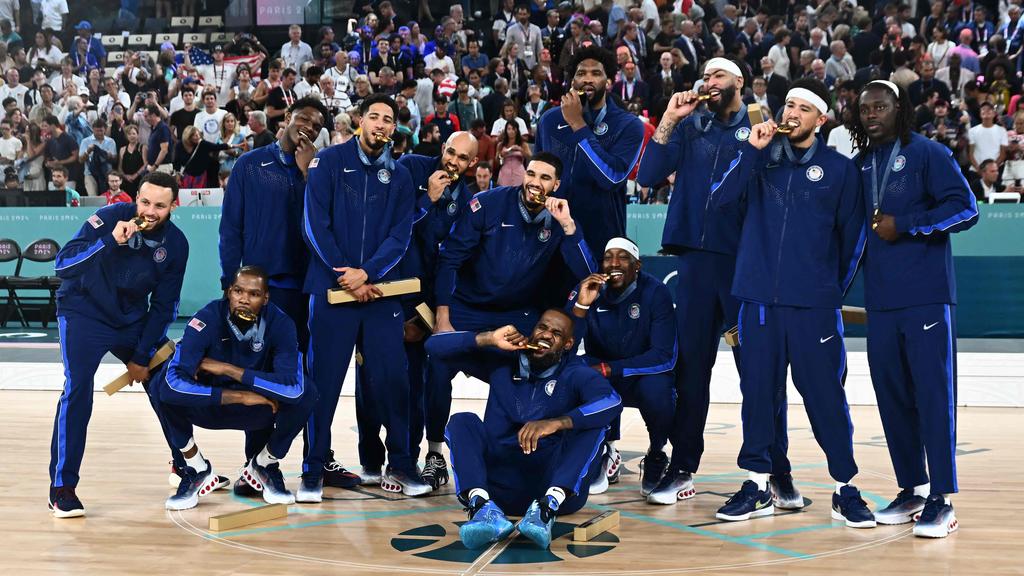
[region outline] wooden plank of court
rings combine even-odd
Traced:
[[[704,461],[697,482],[698,496],[674,506],[648,506],[639,495],[637,465],[646,447],[646,431],[636,409],[624,411],[621,442],[625,468],[621,481],[574,516],[559,518],[550,554],[518,541],[471,554],[460,547],[457,532],[464,515],[447,485],[440,495],[415,500],[386,494],[375,488],[348,491],[327,489],[323,505],[292,505],[288,518],[214,534],[207,529],[208,517],[264,503],[236,498],[223,490],[203,499],[196,510],[164,512],[168,454],[155,419],[143,394],[96,395],[79,493],[87,508],[85,519],[55,520],[46,511],[47,466],[56,392],[4,391],[0,393],[0,451],[4,473],[0,478],[4,564],[10,574],[180,573],[186,565],[190,573],[416,574],[671,574],[715,570],[715,574],[813,575],[856,572],[875,575],[1020,574],[1024,559],[1014,505],[1024,471],[1017,439],[1024,431],[1024,410],[1005,408],[959,408],[959,467],[961,493],[953,498],[962,529],[945,540],[921,540],[909,535],[910,525],[861,530],[848,529],[829,519],[831,483],[801,406],[790,405],[790,453],[798,486],[811,503],[804,511],[726,525],[715,520],[714,511],[745,478],[734,463],[741,440],[738,405],[714,404],[710,412]],[[876,407],[852,407],[859,474],[855,480],[872,508],[897,493]],[[234,479],[242,462],[242,432],[197,430],[197,441],[217,471]],[[343,398],[335,425],[334,447],[345,466],[357,467],[352,399]],[[571,541],[572,527],[610,508],[621,512],[620,527],[580,546]],[[302,444],[298,440],[283,465],[290,488],[297,486]],[[483,401],[456,400],[454,410],[483,410]]]

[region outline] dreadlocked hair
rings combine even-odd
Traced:
[[[872,84],[868,83],[860,92],[851,105],[852,113],[846,126],[850,133],[856,148],[863,151],[870,147],[869,137],[860,117],[859,110],[860,99],[868,90],[881,91],[892,96],[897,105],[896,126],[896,133],[902,145],[908,144],[910,139],[914,120],[914,110],[906,90],[901,90],[896,94],[888,87],[883,84]]]

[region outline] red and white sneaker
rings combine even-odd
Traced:
[[[206,461],[207,469],[202,472],[196,472],[192,467],[186,467],[175,495],[170,496],[165,503],[165,508],[169,510],[183,510],[192,508],[196,506],[200,497],[205,496],[214,491],[219,483],[219,478],[214,472],[210,463]]]

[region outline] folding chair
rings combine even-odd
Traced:
[[[18,310],[22,326],[27,326],[27,323],[21,314],[21,310],[14,305],[15,298],[13,292],[9,286],[9,279],[13,276],[5,275],[0,275],[0,294],[6,293],[6,298],[3,303],[2,313],[0,311],[0,327],[6,327],[8,321],[12,310]],[[18,274],[21,262],[21,251],[19,245],[12,239],[6,238],[0,240],[0,263],[14,262],[14,277]]]
[[[15,305],[24,319],[24,306],[26,301],[38,305],[40,309],[40,318],[43,328],[47,327],[51,318],[55,318],[56,306],[56,292],[61,284],[61,279],[55,276],[21,277],[21,268],[26,260],[38,263],[45,263],[54,262],[61,246],[53,239],[40,239],[27,246],[22,253],[16,276],[8,278],[8,285]],[[25,290],[43,290],[48,292],[48,297],[25,297],[17,293]]]

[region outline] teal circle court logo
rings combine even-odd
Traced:
[[[574,542],[569,537],[576,525],[564,522],[555,522],[552,529],[551,550],[540,549],[532,542],[514,532],[516,538],[505,547],[490,564],[528,564],[557,562],[574,558],[586,558],[599,555],[613,550],[619,542],[619,537],[609,532],[605,532],[589,542]],[[458,528],[464,522],[456,522],[449,525],[431,524],[404,531],[391,539],[391,545],[395,550],[421,558],[446,562],[471,564],[492,549],[468,550],[459,539]]]

